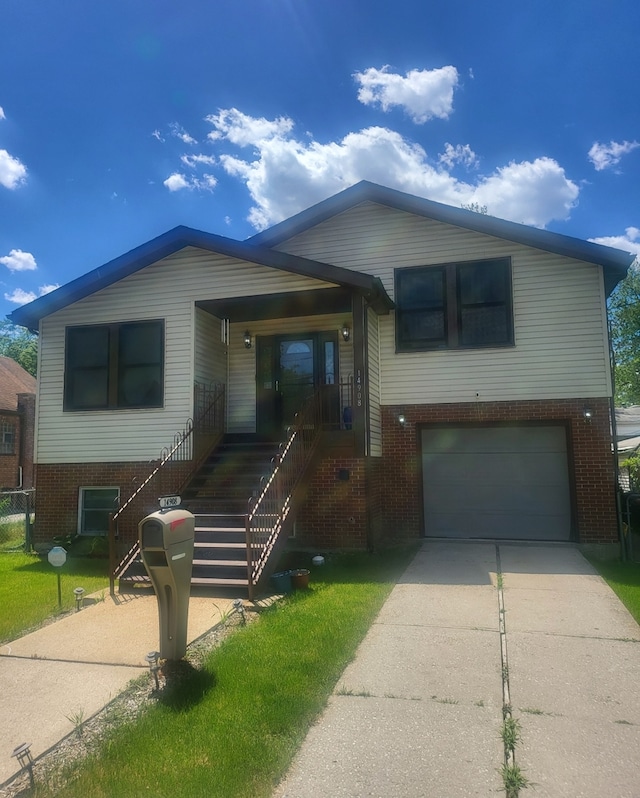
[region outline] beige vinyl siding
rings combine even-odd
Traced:
[[[227,345],[222,339],[222,321],[201,309],[196,307],[195,312],[196,331],[195,340],[195,381],[207,385],[215,383],[226,384],[227,376]]]
[[[601,267],[369,203],[365,203],[325,222],[279,246],[285,251],[374,275],[380,278],[390,296],[394,294],[394,268],[497,257],[511,257],[512,270],[515,347],[501,348],[395,353],[394,313],[380,318],[381,404],[430,403],[608,396],[611,392]]]
[[[379,342],[379,317],[369,309],[367,313],[368,347],[367,351],[369,390],[369,455],[376,457],[382,456],[380,396]]]
[[[195,373],[195,301],[245,295],[249,285],[251,294],[282,292],[327,287],[326,283],[190,248],[147,267],[44,319],[41,324],[41,361],[37,455],[39,463],[138,461],[157,458],[162,448],[172,443],[175,434],[192,414],[192,396]],[[164,407],[158,409],[76,412],[63,412],[64,360],[65,328],[70,325],[111,323],[163,318],[165,326],[165,366]]]
[[[322,316],[295,317],[234,324],[230,324],[229,363],[229,381],[227,415],[228,432],[233,433],[251,433],[256,431],[256,386],[255,382],[256,364],[256,350],[255,339],[259,336],[281,335],[312,332],[338,331],[346,319],[343,314],[330,314]],[[340,378],[345,380],[353,376],[353,347],[351,341],[346,343],[338,335],[338,351]],[[243,341],[243,332],[248,329],[253,339],[252,349],[245,349]]]

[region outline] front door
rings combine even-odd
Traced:
[[[259,434],[279,439],[304,404],[320,385],[337,384],[337,335],[333,333],[306,333],[297,335],[268,336],[256,338],[257,416],[257,430]]]

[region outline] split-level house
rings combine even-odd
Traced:
[[[198,517],[204,547],[195,561],[226,561],[246,571],[242,549],[247,534],[254,579],[268,572],[267,556],[277,538],[295,536],[297,545],[315,548],[363,548],[420,537],[486,538],[616,544],[618,536],[611,430],[612,381],[605,300],[632,263],[629,253],[441,204],[364,181],[243,242],[180,226],[12,313],[12,321],[41,332],[36,456],[38,479],[36,536],[42,543],[63,532],[103,533],[115,501],[120,508],[115,536],[122,551],[136,539],[136,523],[155,506],[155,495],[176,492]],[[163,446],[166,464],[134,501],[127,503],[133,485],[141,485],[155,468]],[[239,529],[234,554],[222,549],[232,536],[233,516]],[[215,527],[228,535],[212,539]]]

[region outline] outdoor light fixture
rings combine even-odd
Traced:
[[[344,341],[347,342],[350,340],[351,336],[351,330],[348,324],[346,323],[342,326],[341,330],[341,334]]]
[[[159,688],[159,683],[158,672],[160,667],[159,664],[159,659],[160,655],[158,651],[151,651],[144,657],[149,665],[150,672],[154,678],[155,684],[155,689],[158,690]]]
[[[76,587],[73,591],[75,597],[75,601],[76,611],[78,611],[82,608],[83,602],[83,598],[85,591],[82,587]]]
[[[401,427],[405,427],[407,423],[407,420],[405,415],[404,414],[400,414],[397,418],[398,422]]]
[[[233,600],[233,606],[236,611],[240,614],[243,625],[246,624],[246,620],[245,611],[244,605],[242,599],[238,598]]]
[[[12,753],[12,757],[16,757],[22,769],[28,771],[32,788],[34,785],[33,766],[34,762],[30,752],[31,743],[23,743],[14,749]]]
[[[252,346],[252,339],[251,334],[249,331],[245,331],[243,336],[243,340],[245,348],[250,349]]]
[[[593,416],[593,410],[589,407],[584,407],[583,411],[583,415],[586,422],[590,422],[592,420]]]

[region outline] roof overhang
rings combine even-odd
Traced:
[[[36,331],[41,319],[187,247],[192,247],[244,261],[328,282],[362,295],[378,313],[388,313],[393,304],[379,279],[367,274],[262,247],[252,243],[243,242],[181,226],[173,229],[42,297],[13,311],[9,316],[12,322]]]
[[[607,297],[625,276],[635,258],[633,254],[610,247],[555,233],[407,194],[403,192],[366,181],[362,181],[247,240],[260,246],[273,247],[343,212],[363,203],[370,202],[445,223],[582,261],[599,265],[603,267],[605,288]]]

